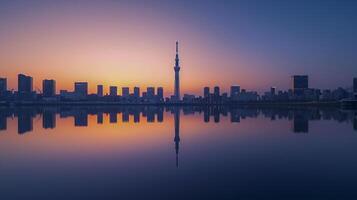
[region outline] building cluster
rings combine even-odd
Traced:
[[[221,93],[220,87],[215,86],[211,92],[209,87],[204,87],[203,92],[203,96],[197,96],[186,93],[181,99],[180,90],[180,71],[178,42],[176,42],[176,52],[174,70],[175,75],[174,80],[174,94],[168,98],[164,97],[163,87],[147,87],[146,91],[140,93],[140,87],[134,87],[132,93],[130,93],[130,87],[121,87],[121,95],[118,95],[118,86],[109,86],[109,94],[103,94],[103,85],[97,85],[97,94],[88,94],[88,82],[74,82],[74,91],[60,90],[59,94],[56,93],[56,84],[55,80],[43,80],[42,87],[42,91],[36,92],[33,89],[33,78],[29,76],[21,74],[18,75],[18,90],[14,92],[7,89],[7,78],[0,78],[0,102],[21,102],[25,101],[45,103],[48,102],[79,102],[88,101],[101,103],[110,102],[130,104],[202,104],[206,105],[229,104],[233,104],[243,102],[274,102],[307,101],[339,101],[346,98],[357,100],[357,77],[353,81],[353,90],[351,91],[341,88],[334,90],[324,90],[309,88],[309,77],[306,75],[295,75],[291,77],[292,85],[288,91],[277,91],[275,87],[271,87],[269,91],[261,95],[254,91],[248,91],[237,85],[230,87],[230,94],[226,93]]]
[[[314,88],[309,88],[309,79],[307,75],[296,75],[291,77],[292,86],[290,90],[284,91],[277,91],[275,87],[271,87],[269,91],[264,93],[261,97],[261,101],[320,101],[324,102],[339,101],[345,99],[353,99],[357,100],[357,78],[353,78],[353,91],[339,87],[333,90],[328,89],[322,90]]]
[[[60,90],[59,94],[56,93],[56,80],[43,80],[42,85],[42,91],[34,91],[33,86],[33,78],[19,73],[18,78],[18,91],[9,91],[7,88],[7,78],[0,78],[0,97],[2,101],[39,101],[44,102],[67,101],[100,101],[111,102],[109,101],[128,103],[162,103],[164,100],[164,92],[163,87],[147,87],[147,90],[141,93],[139,87],[134,87],[132,94],[129,87],[121,87],[122,96],[118,94],[118,86],[109,86],[109,94],[104,94],[104,89],[103,85],[97,85],[97,94],[89,94],[88,89],[88,82],[74,82],[74,91]]]
[[[126,87],[109,86],[108,93],[104,94],[104,85],[97,85],[97,92],[93,94],[88,93],[88,82],[74,82],[74,91],[60,90],[59,95],[56,91],[56,80],[42,80],[42,90],[35,91],[33,87],[33,77],[22,74],[18,74],[18,87],[17,91],[11,91],[7,89],[7,78],[0,78],[0,100],[9,102],[13,101],[52,102],[80,102],[84,101],[107,102],[116,102],[132,104],[157,104],[172,103],[195,104],[232,104],[242,102],[278,102],[301,101],[337,101],[348,98],[357,100],[357,78],[353,78],[353,91],[345,89],[340,87],[334,90],[322,90],[309,87],[309,77],[306,75],[296,75],[291,77],[292,84],[291,89],[284,91],[278,90],[272,86],[269,91],[261,95],[254,91],[248,91],[237,85],[231,86],[229,94],[225,92],[221,93],[220,87],[216,86],[212,89],[208,87],[203,87],[203,96],[197,96],[189,94],[184,94],[182,100],[176,97],[180,95],[177,93],[169,98],[165,98],[163,87],[147,87],[145,91],[141,92],[141,88],[137,87],[132,88]],[[118,94],[121,88],[121,95]]]

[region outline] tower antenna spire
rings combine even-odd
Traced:
[[[176,54],[178,54],[178,41],[176,41]]]
[[[176,49],[175,64],[174,68],[175,74],[175,86],[174,91],[175,101],[178,102],[180,101],[180,87],[179,74],[180,68],[179,63],[178,46],[178,41],[176,41]]]

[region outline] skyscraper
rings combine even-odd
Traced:
[[[75,87],[75,94],[81,97],[86,97],[88,94],[88,83],[86,82],[75,82],[74,89]]]
[[[298,95],[302,95],[304,91],[305,90],[309,88],[308,80],[308,76],[306,75],[295,75],[293,76],[292,77],[292,89],[294,93],[294,94]]]
[[[208,87],[204,87],[204,98],[208,98],[210,95],[210,88]]]
[[[97,96],[102,97],[103,95],[103,85],[97,85]]]
[[[270,89],[270,93],[271,95],[275,95],[276,93],[276,87],[271,87]]]
[[[43,88],[43,96],[46,97],[52,97],[56,95],[56,84],[55,80],[49,80],[45,79],[47,80],[43,80],[42,84]]]
[[[214,89],[214,95],[215,97],[219,97],[220,95],[220,90],[219,86],[215,86]]]
[[[237,98],[240,92],[240,86],[236,85],[235,86],[231,86],[230,91],[230,96],[232,99]]]
[[[138,87],[134,87],[134,97],[139,98],[140,96],[140,88]]]
[[[109,94],[110,92],[110,96],[117,96],[117,86],[110,86],[109,90],[110,90]]]
[[[162,100],[164,98],[163,91],[163,87],[158,87],[157,90],[157,95],[160,100]]]
[[[153,98],[155,95],[155,88],[153,87],[147,87],[147,98]]]
[[[32,77],[24,75],[25,74],[19,74],[18,77],[18,92],[21,93],[31,93],[33,90],[33,81]]]
[[[176,101],[180,101],[180,91],[179,74],[180,68],[179,63],[178,46],[178,41],[176,41],[176,51],[175,64],[174,68],[175,74],[175,82],[174,93],[175,99]]]
[[[122,90],[122,96],[125,97],[129,97],[129,87],[123,87]]]
[[[3,92],[7,91],[7,79],[5,78],[0,78],[0,96]]]

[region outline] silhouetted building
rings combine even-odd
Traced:
[[[174,91],[175,101],[180,101],[180,88],[179,73],[180,69],[179,62],[178,45],[178,41],[176,41],[176,51],[175,64],[174,68],[175,74],[175,82],[174,86],[175,84]]]
[[[129,89],[129,87],[123,87],[122,90],[122,96],[125,97],[129,97],[129,92],[130,94]]]
[[[157,95],[160,100],[163,100],[164,96],[163,91],[163,87],[158,87],[157,90]]]
[[[46,129],[52,129],[56,127],[56,113],[53,111],[47,111],[47,110],[43,112],[43,119],[42,117],[43,123],[43,128]]]
[[[294,94],[299,95],[303,95],[305,90],[309,88],[308,80],[308,76],[306,75],[296,75],[292,76],[292,89],[294,93]]]
[[[55,80],[49,80],[45,79],[47,80],[43,80],[42,84],[43,88],[43,96],[46,97],[54,97],[56,94],[56,84]]]
[[[18,92],[21,93],[31,93],[33,90],[33,78],[29,76],[27,76],[23,74],[19,74],[18,77]]]
[[[97,95],[98,97],[102,97],[103,95],[103,85],[97,85]]]
[[[109,90],[110,90],[109,94],[111,95],[109,96],[117,96],[117,86],[110,86]]]
[[[7,79],[5,78],[0,78],[0,95],[1,95],[5,92],[7,91]]]
[[[134,97],[139,98],[140,96],[140,88],[138,87],[134,87]]]
[[[88,94],[88,83],[86,82],[75,82],[74,88],[74,92],[78,97],[83,98],[87,96]]]
[[[153,98],[155,95],[155,88],[153,87],[147,87],[147,93],[146,94],[147,98]]]
[[[220,88],[217,86],[215,86],[214,89],[214,95],[215,97],[219,97],[220,95]]]
[[[236,85],[237,86],[231,86],[230,91],[230,96],[233,100],[234,99],[238,98],[238,96],[240,92],[240,86]]]
[[[276,88],[275,87],[271,87],[270,90],[270,94],[272,95],[276,95]]]
[[[208,87],[204,87],[204,98],[209,98],[210,94],[210,88]]]

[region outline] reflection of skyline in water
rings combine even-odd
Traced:
[[[97,115],[97,124],[103,124],[105,115],[109,115],[109,123],[118,123],[119,120],[124,123],[128,123],[132,117],[134,123],[138,123],[145,118],[147,123],[164,122],[164,112],[170,113],[174,116],[175,124],[175,139],[176,137],[176,132],[179,132],[179,124],[181,112],[185,115],[190,115],[197,114],[202,115],[202,121],[206,123],[219,123],[222,117],[228,117],[231,123],[238,123],[247,118],[256,118],[260,116],[274,120],[286,119],[291,121],[291,130],[295,133],[309,133],[309,121],[322,120],[333,120],[339,122],[349,122],[353,124],[353,129],[357,131],[357,119],[355,111],[347,111],[335,109],[320,109],[316,108],[302,109],[295,109],[243,108],[219,106],[201,107],[172,107],[150,106],[117,106],[115,107],[107,106],[97,107],[42,107],[2,108],[0,116],[0,130],[7,130],[7,118],[14,117],[18,119],[18,134],[24,134],[33,130],[33,119],[38,115],[42,116],[42,127],[45,129],[51,129],[56,128],[56,114],[63,118],[73,117],[75,127],[88,127],[88,115]],[[121,114],[121,119],[118,119],[118,114]]]
[[[102,187],[109,188],[121,195],[133,188],[145,189],[148,185],[158,188],[159,193],[163,191],[171,194],[175,193],[180,186],[198,189],[203,187],[218,194],[230,187],[230,190],[238,193],[264,191],[272,185],[271,192],[278,188],[285,191],[302,192],[298,186],[305,183],[307,177],[317,181],[310,183],[309,188],[320,186],[328,191],[340,191],[339,183],[344,183],[343,188],[351,186],[357,176],[355,170],[357,162],[352,158],[357,146],[356,121],[355,112],[335,109],[280,109],[258,108],[201,107],[102,107],[30,107],[2,109],[0,115],[0,125],[5,131],[0,131],[3,163],[0,171],[4,174],[4,179],[14,179],[9,183],[4,181],[4,186],[9,185],[13,188],[19,185],[23,188],[27,185],[38,185],[38,190],[29,189],[29,192],[42,192],[42,184],[44,179],[63,191],[70,192],[63,183],[73,183],[70,187],[94,186],[100,189],[94,189],[88,194],[101,193]],[[193,180],[194,184],[186,186]],[[168,181],[175,185],[167,185]]]

